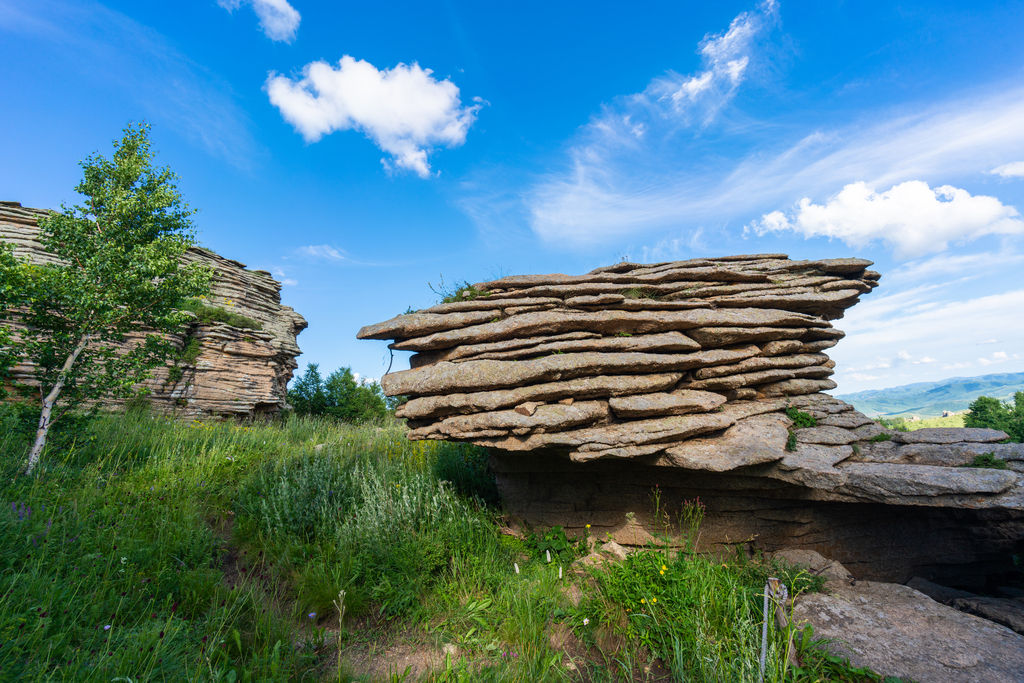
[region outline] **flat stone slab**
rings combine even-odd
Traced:
[[[893,436],[893,441],[905,444],[918,444],[922,443],[939,444],[948,444],[964,442],[991,443],[1002,441],[1009,437],[1006,433],[998,430],[978,428],[926,428],[907,432],[896,432]]]
[[[867,667],[885,676],[895,676],[925,683],[1021,683],[1024,667],[1024,637],[1001,625],[948,607],[911,588],[897,584],[858,582],[853,586],[837,584],[834,593],[805,595],[798,598],[794,612],[794,621],[812,624],[816,636],[836,639],[830,648],[849,658],[855,666]]]
[[[718,393],[686,390],[679,390],[671,393],[658,392],[634,396],[614,397],[609,400],[610,406],[617,416],[628,418],[641,418],[662,415],[678,415],[699,412],[709,412],[727,402],[725,397]]]
[[[953,606],[958,610],[984,617],[1010,628],[1019,634],[1024,634],[1024,602],[1016,599],[973,596],[954,599]]]
[[[947,495],[984,493],[993,494],[1005,492],[1017,483],[1019,475],[1011,471],[990,469],[939,467],[935,466],[882,463],[851,462],[842,464],[841,469],[848,477],[845,487],[849,492],[881,502],[905,503],[907,497],[930,497]]]
[[[784,449],[788,436],[785,418],[777,414],[768,414],[743,419],[727,429],[721,436],[710,438],[693,438],[667,449],[655,464],[689,469],[722,472],[745,466],[777,461],[786,455]]]
[[[805,428],[795,430],[796,438],[798,443],[818,444],[827,445],[845,445],[859,440],[859,437],[846,429],[834,426],[821,426],[817,427]]]

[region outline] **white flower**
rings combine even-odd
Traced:
[[[559,579],[562,579],[563,574],[561,565],[559,568]]]
[[[517,563],[514,563],[515,574],[516,572],[517,576],[520,572],[520,571],[519,567]]]
[[[550,551],[548,550],[546,550],[546,560],[549,564],[551,562],[551,558]]]
[[[103,629],[104,631],[108,631],[111,627],[111,625],[105,625]]]
[[[583,623],[584,626],[587,626],[589,623],[589,618],[584,618]]]

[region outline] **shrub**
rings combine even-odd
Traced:
[[[967,468],[975,468],[998,469],[1002,470],[1009,469],[1006,462],[995,457],[994,453],[989,453],[976,455],[971,463],[959,466]]]
[[[262,324],[255,320],[229,311],[222,307],[207,305],[197,299],[190,299],[185,302],[183,308],[195,314],[200,322],[207,324],[218,322],[230,325],[234,327],[259,331],[263,329]]]
[[[809,414],[801,411],[794,407],[787,407],[785,413],[792,420],[795,428],[808,428],[817,426],[817,420]]]
[[[971,428],[986,428],[999,430],[1007,433],[1011,441],[1019,443],[1024,441],[1024,392],[1015,392],[1013,406],[1008,402],[1002,402],[995,398],[982,396],[975,400],[970,406],[970,410],[964,417],[964,426]]]
[[[288,392],[288,400],[298,415],[329,416],[348,422],[362,422],[386,417],[389,413],[388,403],[378,383],[357,383],[350,368],[346,367],[335,371],[323,380],[318,369],[318,364],[309,363],[305,373],[295,381],[294,385]]]

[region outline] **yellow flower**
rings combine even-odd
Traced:
[[[588,529],[592,527],[591,526],[590,524],[586,524],[586,528]]]
[[[646,603],[646,600],[645,599],[641,599],[641,603],[644,604]]]
[[[660,572],[661,575],[664,575],[666,571],[662,570]]]
[[[667,571],[667,566],[663,565],[662,565],[661,569],[663,573],[666,569]]]
[[[656,603],[658,599],[654,598],[652,599],[652,603]]]

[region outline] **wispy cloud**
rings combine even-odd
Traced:
[[[166,125],[209,153],[247,170],[264,151],[250,134],[251,124],[247,115],[237,104],[231,86],[224,80],[182,54],[159,33],[103,5],[85,0],[62,2],[47,0],[7,0],[0,7],[0,32],[20,33],[45,43],[55,59],[62,59],[73,69],[80,69],[82,80],[115,88],[130,98],[149,121]]]
[[[351,262],[345,252],[329,245],[310,245],[299,247],[295,252],[302,256],[322,260],[338,262]]]
[[[290,43],[295,39],[302,16],[285,0],[217,0],[218,4],[230,12],[238,8],[243,4],[250,4],[260,21],[260,28],[267,37],[275,41]]]
[[[991,272],[993,268],[1002,268],[1024,262],[1024,255],[1008,251],[1002,252],[983,252],[971,254],[943,254],[905,263],[884,276],[886,283],[904,283],[910,281],[921,281],[935,277],[967,274],[972,277],[982,277]]]
[[[950,241],[970,241],[986,235],[1018,235],[1024,233],[1024,221],[1014,207],[1004,205],[993,196],[973,196],[965,190],[946,185],[932,189],[923,181],[907,181],[880,193],[860,182],[850,184],[823,205],[814,204],[809,198],[801,199],[796,209],[788,213],[776,211],[766,214],[748,227],[760,235],[772,232],[793,231],[807,238],[818,237],[838,238],[852,247],[863,248],[879,240],[893,247],[898,257],[911,258],[946,250]]]
[[[265,85],[270,101],[308,142],[312,143],[335,131],[356,130],[361,132],[392,158],[381,160],[386,169],[411,170],[424,179],[430,176],[428,153],[438,146],[456,147],[464,144],[468,131],[484,101],[474,97],[474,105],[462,106],[459,88],[447,79],[439,81],[432,76],[432,70],[422,68],[416,63],[380,70],[365,60],[358,60],[345,55],[335,68],[323,60],[306,64],[298,81],[275,73],[269,75]]]
[[[696,74],[684,75],[673,72],[654,78],[643,92],[623,96],[603,107],[581,131],[569,149],[570,158],[567,170],[545,176],[529,193],[527,199],[532,229],[545,240],[578,243],[594,243],[629,233],[638,225],[659,224],[665,217],[664,196],[681,190],[670,186],[681,183],[690,191],[691,176],[675,176],[668,168],[678,167],[676,153],[684,136],[706,131],[733,100],[740,86],[757,67],[757,45],[778,21],[778,3],[772,0],[761,3],[755,11],[740,13],[723,33],[706,35],[697,48],[703,66]],[[657,175],[661,171],[670,173],[667,177]]]
[[[1004,178],[1024,178],[1024,161],[1020,162],[1013,162],[1002,165],[991,170],[990,173],[998,175]]]
[[[833,123],[778,121],[746,119],[726,97],[717,116],[736,123],[718,131],[685,126],[701,117],[678,117],[670,99],[651,96],[652,87],[642,94],[624,97],[603,108],[570,143],[566,167],[544,174],[524,195],[534,232],[547,241],[572,246],[617,241],[655,230],[706,227],[736,221],[745,222],[772,209],[783,210],[804,198],[821,207],[845,187],[857,183],[883,192],[912,180],[932,184],[933,202],[946,200],[933,192],[953,179],[980,175],[995,159],[1008,161],[1024,156],[1024,89],[1014,83],[994,83],[915,107],[912,114],[901,108],[864,110],[856,122],[837,114]],[[749,71],[764,58],[763,40],[748,43]],[[764,38],[771,23],[765,16],[756,35]],[[1016,170],[1016,162],[997,167],[1005,172]],[[641,120],[649,128],[634,131]]]
[[[978,365],[987,366],[1007,362],[1013,360],[1020,360],[1020,354],[1014,354],[1011,356],[1006,352],[1002,351],[998,351],[993,353],[988,357],[982,357],[977,359]]]
[[[298,285],[298,281],[294,279],[286,277],[286,273],[280,268],[275,268],[273,271],[273,275],[280,281],[283,286],[294,286]]]

